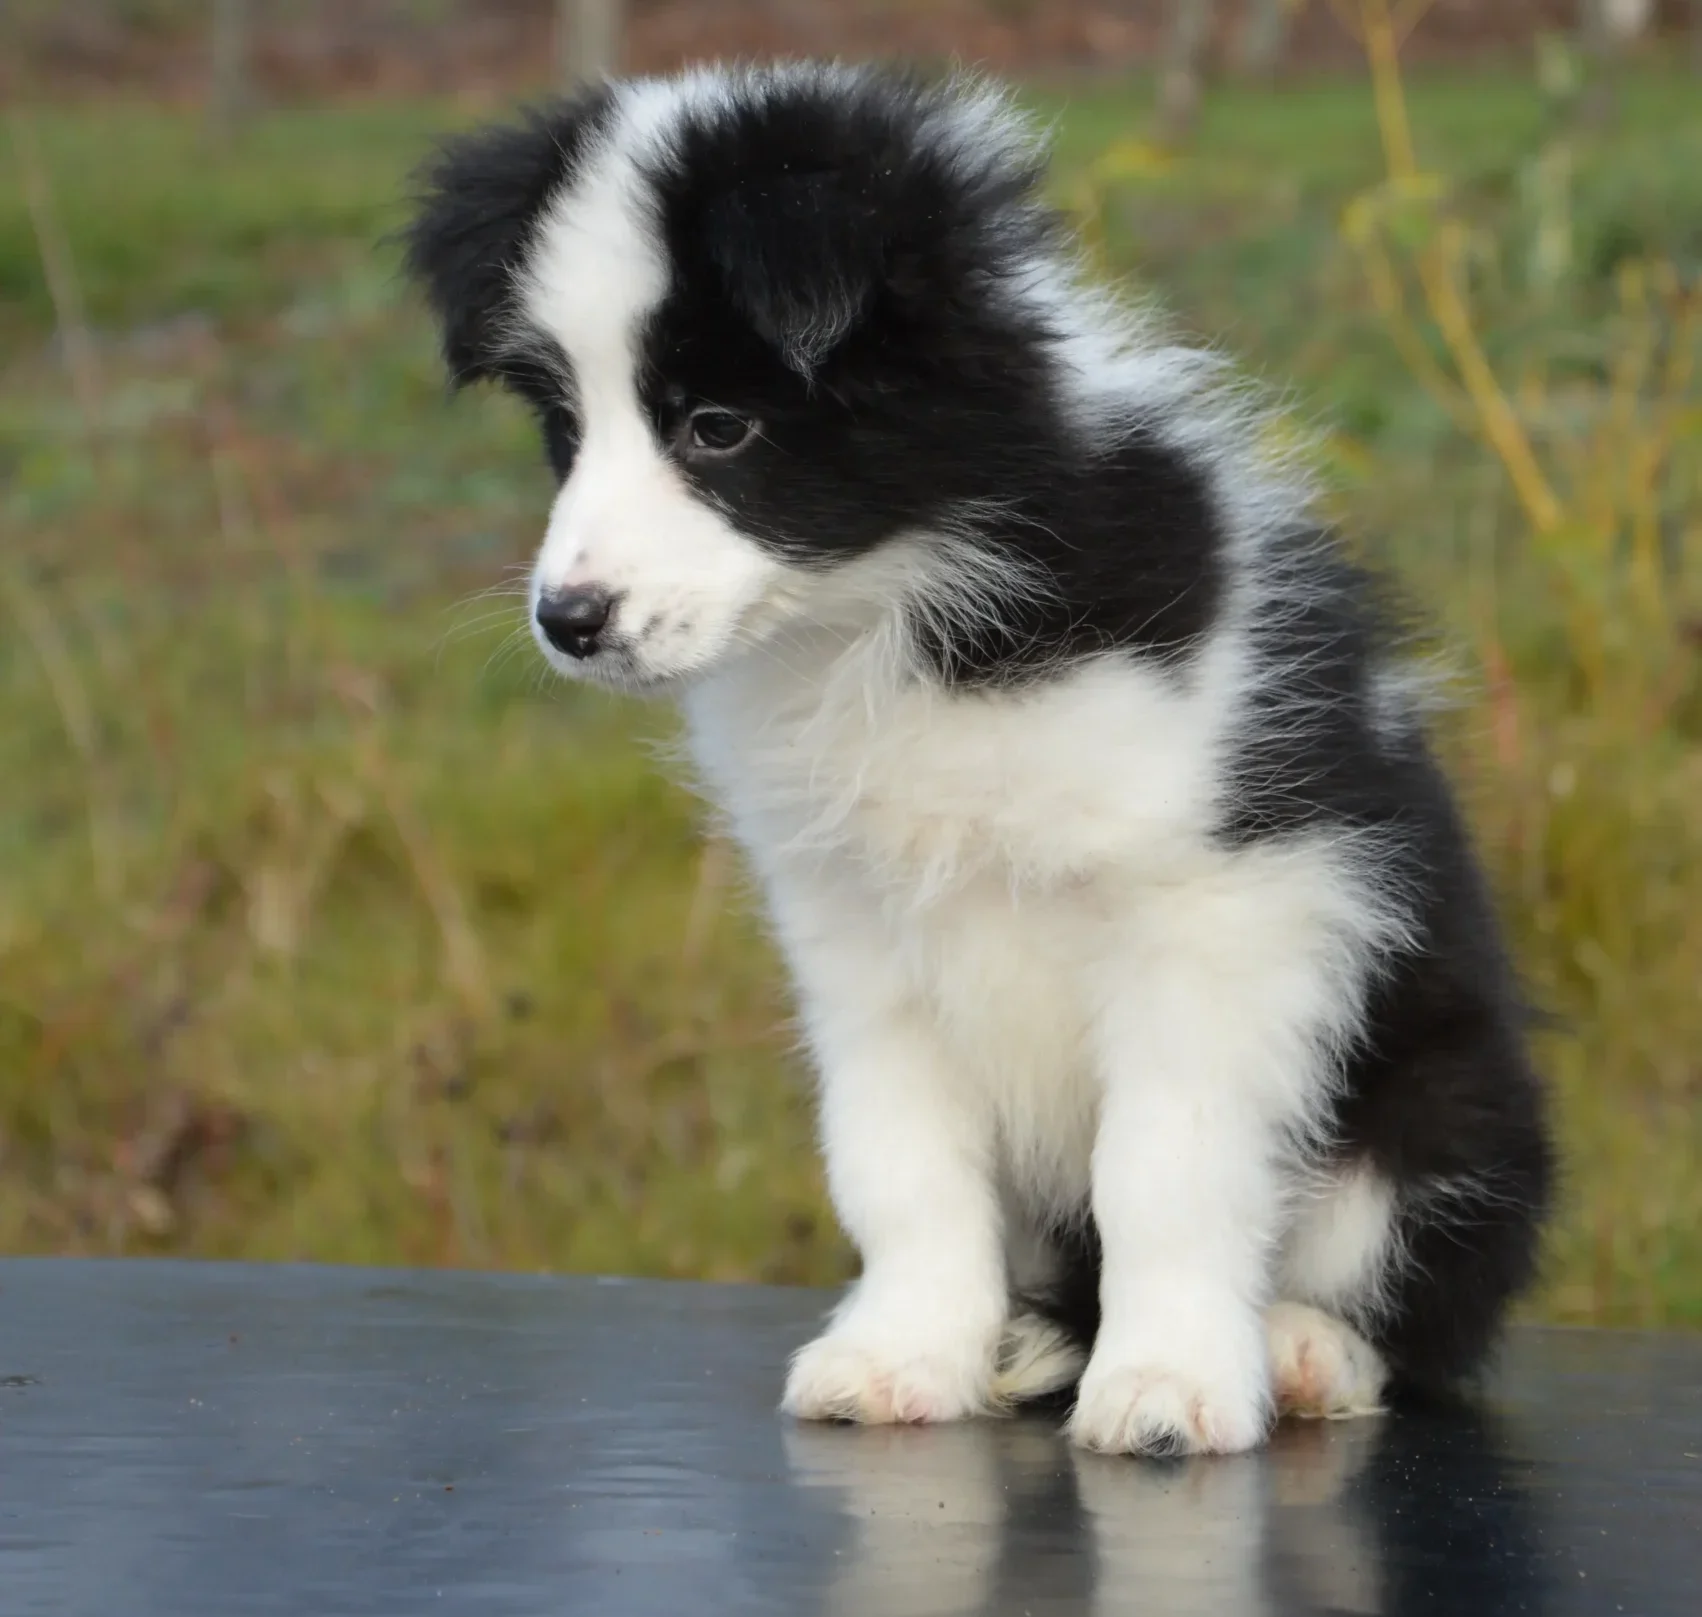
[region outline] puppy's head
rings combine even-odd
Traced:
[[[1000,99],[985,90],[923,85],[860,70],[797,66],[618,84],[449,143],[431,167],[407,254],[441,321],[445,355],[455,380],[496,379],[532,405],[559,487],[534,572],[532,598],[537,641],[556,669],[630,689],[659,688],[707,671],[737,650],[806,625],[857,629],[946,562],[943,534],[992,501],[1045,442],[1046,294],[1056,259],[1032,140]]]

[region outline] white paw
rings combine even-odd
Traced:
[[[799,1419],[851,1421],[870,1424],[945,1422],[985,1412],[991,1404],[991,1364],[920,1352],[899,1354],[874,1348],[832,1330],[799,1350],[791,1362],[781,1408]]]
[[[1279,1413],[1306,1418],[1342,1419],[1381,1412],[1386,1370],[1376,1350],[1345,1323],[1310,1306],[1281,1301],[1268,1307],[1265,1317],[1274,1390]]]
[[[1077,1445],[1099,1452],[1177,1456],[1208,1453],[1239,1453],[1257,1446],[1265,1437],[1269,1423],[1266,1390],[1259,1381],[1228,1377],[1215,1383],[1191,1369],[1157,1360],[1103,1364],[1097,1355],[1088,1363],[1068,1432]]]

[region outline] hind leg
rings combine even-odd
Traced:
[[[1407,1392],[1442,1394],[1474,1375],[1489,1355],[1511,1298],[1529,1282],[1536,1265],[1540,1210],[1547,1196],[1547,1162],[1522,1163],[1509,1150],[1495,1180],[1467,1175],[1416,1182],[1402,1192],[1399,1251],[1369,1331],[1397,1384]],[[1539,1140],[1533,1155],[1545,1149]]]
[[[1278,1273],[1278,1301],[1266,1310],[1266,1328],[1277,1408],[1280,1415],[1336,1419],[1378,1412],[1389,1375],[1383,1356],[1363,1332],[1376,1318],[1398,1256],[1394,1192],[1388,1181],[1365,1163],[1347,1164],[1311,1183],[1284,1241]]]
[[[1472,1373],[1487,1353],[1511,1295],[1527,1281],[1533,1267],[1540,1212],[1547,1190],[1546,1142],[1534,1125],[1498,1143],[1492,1172],[1412,1175],[1397,1186],[1365,1157],[1345,1165],[1314,1186],[1287,1235],[1278,1272],[1277,1295],[1325,1321],[1330,1330],[1286,1316],[1270,1329],[1273,1364],[1303,1339],[1310,1343],[1309,1364],[1332,1363],[1345,1353],[1341,1375],[1357,1380],[1352,1363],[1370,1353],[1384,1381],[1405,1390],[1443,1390]]]
[[[1275,1401],[1279,1415],[1306,1418],[1341,1419],[1380,1413],[1387,1372],[1379,1352],[1346,1322],[1306,1304],[1279,1301],[1266,1309],[1265,1319]]]

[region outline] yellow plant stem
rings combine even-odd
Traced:
[[[1360,245],[1361,258],[1375,303],[1388,328],[1400,356],[1426,391],[1458,427],[1469,428],[1476,419],[1469,402],[1426,347],[1422,335],[1410,316],[1398,273],[1376,235],[1368,235]]]
[[[1416,267],[1432,316],[1452,355],[1485,436],[1501,460],[1534,529],[1542,536],[1553,532],[1562,522],[1563,508],[1539,464],[1524,429],[1495,376],[1478,339],[1458,283],[1457,268],[1463,245],[1463,231],[1456,221],[1447,221],[1440,227],[1438,242],[1419,255]]]
[[[66,735],[81,762],[86,778],[89,836],[98,892],[111,905],[122,895],[124,880],[119,842],[112,826],[94,713],[73,656],[46,602],[39,596],[21,570],[0,559],[0,591],[39,664],[58,711]]]
[[[1371,72],[1375,107],[1388,173],[1397,181],[1411,179],[1417,172],[1416,154],[1398,61],[1399,41],[1385,0],[1364,0],[1362,11],[1363,42]]]
[[[1457,270],[1464,236],[1457,222],[1444,221],[1434,240],[1416,255],[1415,268],[1432,317],[1449,350],[1485,437],[1501,460],[1532,525],[1542,535],[1560,527],[1564,511],[1538,462],[1527,435],[1498,381],[1478,339],[1459,286]],[[1371,73],[1374,98],[1387,169],[1396,186],[1411,184],[1418,174],[1414,143],[1399,64],[1399,32],[1386,0],[1361,0],[1361,34]]]
[[[1615,368],[1612,411],[1623,440],[1625,486],[1622,495],[1631,530],[1631,578],[1634,598],[1647,624],[1658,632],[1666,629],[1666,604],[1661,586],[1659,503],[1659,479],[1666,451],[1662,433],[1641,420],[1641,405],[1659,341],[1657,316],[1650,303],[1646,273],[1640,265],[1630,265],[1620,276],[1620,299],[1631,323],[1631,335],[1621,348]]]

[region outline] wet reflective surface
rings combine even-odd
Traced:
[[[801,1292],[583,1280],[133,1263],[0,1262],[0,1612],[153,1617],[258,1612],[703,1617],[718,1613],[903,1617],[937,1614],[1193,1613],[1253,1617],[1293,1613],[1682,1614],[1702,1613],[1702,1339],[1533,1331],[1515,1337],[1483,1407],[1451,1414],[1283,1428],[1262,1456],[1163,1465],[1073,1454],[1046,1418],[916,1431],[795,1428],[773,1413],[785,1354],[809,1335],[827,1299]]]

